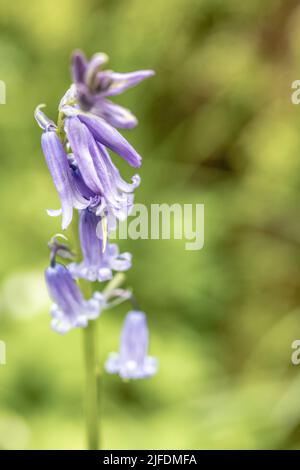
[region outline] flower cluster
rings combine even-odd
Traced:
[[[119,221],[126,219],[133,207],[134,190],[140,185],[140,177],[135,173],[130,183],[124,180],[110,155],[111,151],[126,160],[130,166],[137,168],[141,165],[141,157],[116,128],[131,129],[137,125],[137,119],[130,111],[112,102],[107,98],[115,96],[153,75],[153,70],[143,70],[124,74],[102,69],[108,58],[104,53],[97,53],[88,61],[81,51],[75,51],[72,57],[72,84],[59,103],[57,124],[48,118],[42,109],[43,105],[38,106],[35,112],[36,121],[43,130],[41,144],[48,168],[61,202],[61,209],[47,211],[50,216],[62,216],[62,230],[67,229],[72,222],[74,210],[79,211],[79,238],[83,259],[79,262],[72,261],[67,266],[56,261],[57,255],[66,258],[74,257],[67,246],[58,242],[55,236],[50,243],[51,263],[44,273],[50,297],[54,302],[51,309],[52,328],[63,335],[72,328],[86,327],[89,321],[98,318],[103,309],[111,307],[117,300],[111,301],[111,297],[118,297],[120,302],[131,298],[130,292],[119,289],[109,295],[95,291],[90,299],[85,299],[78,283],[79,278],[91,282],[112,280],[113,272],[126,271],[131,267],[131,253],[119,253],[118,245],[110,243],[109,235]],[[145,314],[136,310],[128,313],[121,337],[120,353],[111,355],[107,361],[106,370],[111,373],[117,373],[124,378],[139,378],[153,375],[157,369],[155,359],[147,357],[148,343],[148,331]]]

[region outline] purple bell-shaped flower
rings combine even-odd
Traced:
[[[147,355],[148,353],[149,333],[147,325],[146,316],[143,312],[135,310],[128,313],[125,320],[121,336],[121,343],[119,353],[111,353],[106,363],[105,367],[107,372],[113,374],[118,374],[125,379],[137,379],[150,377],[156,373],[158,365],[156,358]]]
[[[94,293],[93,297],[89,300],[85,300],[79,287],[74,280],[66,267],[61,264],[55,262],[45,270],[45,277],[48,290],[50,296],[54,302],[51,308],[50,312],[52,319],[51,325],[54,330],[60,334],[64,334],[73,328],[80,327],[86,327],[89,320],[95,319],[100,315],[101,311],[105,306],[105,300],[102,294],[98,292]]]

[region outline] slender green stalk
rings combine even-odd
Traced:
[[[98,450],[100,447],[99,431],[100,419],[100,409],[101,375],[100,368],[98,364],[97,337],[97,321],[90,321],[87,327],[83,329],[83,342],[86,377],[86,397],[85,402],[86,418],[87,434],[88,448],[91,450]],[[118,287],[124,282],[125,278],[124,274],[118,273],[109,283],[103,291],[103,292],[108,299],[111,292]],[[81,281],[80,284],[83,292],[87,299],[90,297],[92,293],[91,284],[86,281]]]
[[[97,340],[97,321],[90,321],[87,327],[82,330],[83,334],[83,342],[84,360],[86,381],[85,388],[85,408],[87,435],[87,445],[89,450],[98,450],[100,447],[100,434],[99,430],[100,424],[100,411],[101,373],[98,361]],[[125,278],[124,274],[118,273],[107,285],[103,292],[108,299],[112,291],[120,286],[124,282]],[[76,254],[79,257],[81,252],[78,231],[78,214],[75,212],[73,224],[73,241]],[[87,300],[92,296],[92,286],[88,281],[80,280],[79,282],[82,292]]]
[[[99,431],[100,414],[99,405],[99,391],[100,387],[99,376],[99,368],[97,364],[97,325],[96,321],[90,321],[87,327],[82,330],[83,338],[83,347],[85,374],[85,408],[87,439],[87,446],[89,450],[98,450],[100,446]],[[80,257],[81,252],[78,229],[78,213],[75,211],[72,225],[73,231],[73,240],[75,252],[77,257]],[[84,280],[80,280],[79,283],[82,291],[86,299],[90,298],[92,294],[92,288],[90,283]]]
[[[91,321],[86,328],[83,329],[83,342],[85,366],[86,378],[86,391],[85,406],[86,418],[87,434],[88,450],[98,450],[100,446],[99,437],[99,400],[98,402],[99,394],[99,381],[97,361],[96,342],[96,332],[97,324],[95,321]]]
[[[97,326],[96,321],[90,321],[87,327],[82,330],[83,338],[83,346],[85,377],[85,410],[87,437],[87,446],[89,450],[98,450],[100,446],[99,431],[100,412],[99,409],[99,400],[98,402],[100,384],[98,380],[97,351],[97,336],[96,338]],[[77,212],[74,212],[72,225],[73,233],[73,241],[74,249],[77,259],[81,257],[81,251],[79,238],[78,225],[79,218]],[[84,280],[80,280],[79,283],[82,291],[86,299],[90,298],[92,294],[92,288],[90,283]]]

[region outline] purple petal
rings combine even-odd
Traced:
[[[87,63],[86,59],[84,55],[80,50],[76,50],[72,55],[71,62],[71,69],[73,81],[75,84],[84,83],[84,80],[87,67]]]
[[[77,94],[77,98],[81,109],[85,111],[87,111],[93,106],[94,98],[85,84],[76,84]]]
[[[97,73],[102,65],[106,63],[108,60],[108,56],[104,53],[97,53],[92,57],[88,64],[85,75],[85,82],[87,86],[93,88],[94,83],[93,83]]]
[[[73,208],[82,209],[87,207],[88,203],[78,192],[75,186],[70,167],[69,166],[68,159],[63,146],[61,142],[54,131],[51,131],[43,133],[41,140],[43,150],[50,173],[57,191],[60,197],[62,206],[62,228],[66,229],[72,220]]]
[[[71,168],[76,187],[80,193],[84,198],[89,199],[93,198],[97,196],[86,184],[83,179],[79,169],[77,166],[72,165]]]
[[[102,241],[97,238],[96,232],[96,228],[98,223],[100,219],[94,213],[87,209],[80,213],[79,226],[79,231],[81,248],[84,258],[85,264],[92,266],[100,266],[101,261],[102,257]]]
[[[136,126],[138,122],[136,118],[130,111],[123,107],[104,99],[101,99],[96,101],[94,105],[91,109],[91,113],[95,114],[100,117],[101,117],[111,125],[111,126],[121,128],[130,129]]]
[[[109,170],[107,163],[106,165],[105,153],[101,151],[104,147],[96,143],[92,137],[90,146],[90,150],[97,173],[102,185],[103,189],[103,193],[104,197],[108,203],[117,208],[118,208],[119,204],[118,203],[122,200],[122,196],[118,191],[113,175]]]
[[[86,185],[96,194],[103,193],[103,189],[100,181],[98,177],[89,148],[93,139],[86,126],[75,116],[70,118],[65,119],[65,130],[74,155],[83,179]]]
[[[145,79],[154,75],[156,73],[152,70],[141,70],[136,72],[126,73],[103,72],[112,83],[108,88],[103,94],[105,96],[114,96],[120,94],[127,89],[132,87],[136,85]]]
[[[45,272],[45,277],[50,297],[65,313],[71,317],[75,317],[82,306],[84,301],[81,291],[69,272],[63,265],[56,263],[54,267],[48,267]]]
[[[95,139],[125,159],[131,166],[135,167],[139,167],[141,164],[141,157],[120,133],[115,129],[108,124],[102,119],[96,116],[89,115],[83,114],[79,114],[78,117],[81,122],[85,124],[93,135]]]
[[[120,191],[131,193],[134,189],[138,187],[140,183],[140,176],[136,174],[132,178],[132,183],[128,183],[121,178],[119,171],[112,161],[109,154],[103,145],[99,144],[98,143],[98,147],[101,153],[108,170],[110,174],[113,179],[116,186]]]

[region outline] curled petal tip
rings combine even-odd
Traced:
[[[55,210],[51,209],[47,209],[47,214],[51,217],[57,217],[61,215],[62,211],[62,209],[57,209]]]
[[[35,108],[34,115],[34,116],[40,128],[41,128],[46,131],[55,130],[57,127],[53,121],[47,117],[45,113],[41,110],[46,107],[46,104],[42,103],[44,104],[40,104]]]
[[[48,247],[50,251],[50,262],[51,266],[55,266],[56,260],[56,256],[58,255],[62,257],[63,258],[69,259],[73,259],[74,257],[74,253],[72,253],[71,249],[65,244],[59,241],[58,239],[61,238],[66,241],[68,241],[67,237],[62,234],[58,233],[53,236],[48,243]]]
[[[89,63],[88,64],[85,75],[85,82],[87,86],[91,89],[93,89],[96,85],[97,87],[97,73],[101,68],[108,60],[109,59],[106,53],[96,53],[91,59]]]
[[[94,54],[91,60],[91,63],[95,66],[93,67],[98,67],[102,65],[107,62],[108,62],[109,58],[109,57],[106,53],[100,52],[95,54]]]
[[[49,242],[49,243],[53,243],[57,241],[58,238],[62,238],[63,240],[68,241],[68,238],[64,235],[60,233],[56,233],[56,234],[52,236]]]

